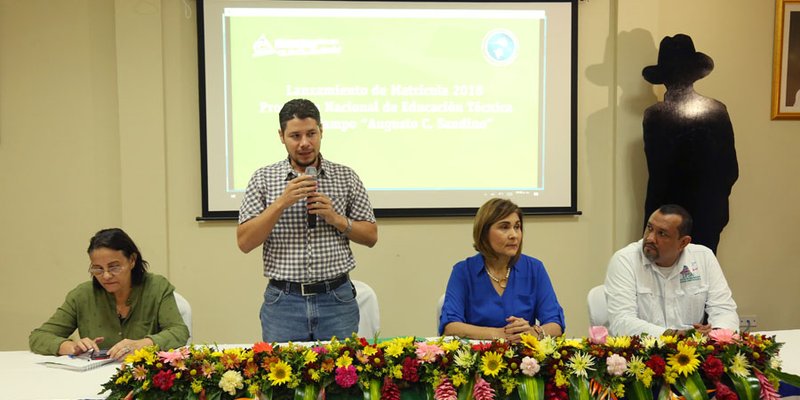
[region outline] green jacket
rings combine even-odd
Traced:
[[[174,288],[165,277],[147,272],[142,283],[133,287],[128,302],[131,308],[127,318],[120,320],[117,314],[114,296],[103,289],[93,287],[92,281],[83,283],[68,293],[62,306],[58,308],[51,318],[40,327],[32,331],[29,337],[29,345],[32,352],[47,355],[56,355],[61,344],[78,328],[81,337],[104,337],[104,341],[98,345],[102,349],[108,349],[124,338],[136,340],[148,337],[163,350],[185,346],[189,336],[189,332],[181,317],[173,294]]]

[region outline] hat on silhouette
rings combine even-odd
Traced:
[[[660,43],[658,57],[658,64],[645,67],[642,72],[644,79],[653,84],[661,84],[682,81],[694,82],[706,76],[713,70],[714,64],[712,59],[705,54],[696,51],[691,37],[684,34],[677,34],[671,37],[664,37]]]

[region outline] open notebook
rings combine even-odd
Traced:
[[[94,360],[81,356],[42,356],[37,362],[48,367],[58,368],[76,371],[87,371],[117,361],[111,358]]]

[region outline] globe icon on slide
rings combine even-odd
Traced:
[[[490,32],[485,38],[484,43],[484,48],[485,54],[489,61],[495,64],[508,64],[516,58],[517,52],[517,42],[510,32],[503,30]]]

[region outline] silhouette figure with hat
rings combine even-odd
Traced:
[[[687,209],[694,219],[694,227],[691,242],[704,245],[716,253],[721,232],[729,220],[728,198],[732,187],[738,177],[738,165],[734,143],[733,128],[725,105],[717,100],[699,95],[693,88],[694,82],[708,75],[713,70],[713,60],[705,54],[696,51],[691,38],[683,34],[663,38],[660,44],[657,65],[645,67],[642,72],[644,79],[653,84],[664,84],[667,90],[663,100],[645,109],[643,121],[644,146],[649,174],[644,214],[645,226],[649,216],[663,204],[678,204]]]

